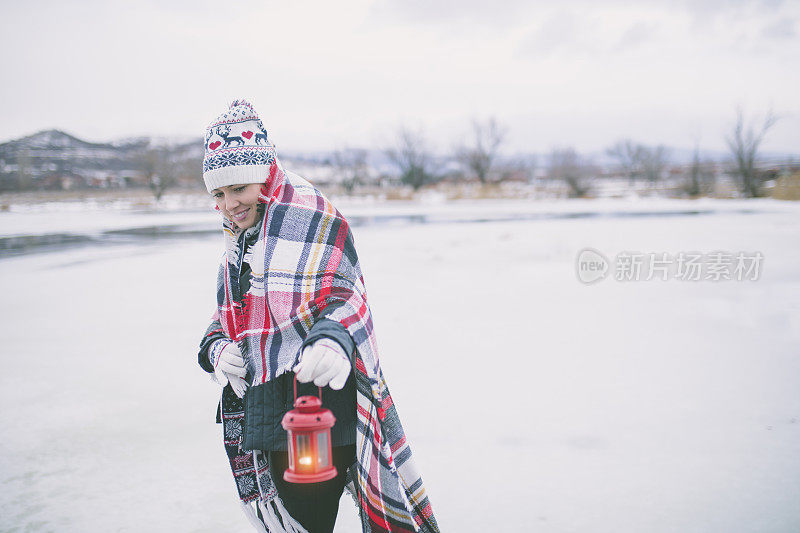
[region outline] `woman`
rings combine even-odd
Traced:
[[[259,531],[332,531],[343,487],[351,493],[358,506],[364,531],[439,531],[378,362],[378,353],[364,283],[349,226],[343,216],[319,191],[302,178],[282,169],[257,113],[247,101],[237,100],[206,129],[203,178],[222,215],[226,248],[217,279],[217,311],[201,343],[198,361],[223,387],[216,421],[222,422],[225,445],[245,513]],[[331,433],[334,463],[340,475],[327,482],[305,485],[286,483],[281,476],[287,464],[286,435],[279,422],[292,405],[294,375],[300,383],[298,394],[315,394],[317,386],[323,387],[323,401],[338,420]]]

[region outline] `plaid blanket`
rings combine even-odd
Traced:
[[[263,383],[291,369],[298,361],[301,344],[316,319],[321,316],[340,322],[349,332],[356,344],[355,375],[357,390],[357,462],[349,469],[347,489],[358,503],[363,532],[406,531],[439,532],[438,526],[381,369],[370,310],[352,235],[346,220],[322,193],[301,177],[284,171],[276,157],[272,164],[269,177],[262,188],[260,199],[267,207],[260,226],[249,231],[259,231],[258,239],[248,252],[239,241],[241,231],[229,220],[223,222],[226,250],[218,275],[218,308],[207,334],[222,330],[226,336],[238,343],[254,384]],[[242,452],[235,445],[241,434],[241,402],[232,394],[223,393],[222,410],[225,440],[240,497],[244,505],[256,500],[262,512],[281,517],[283,510],[266,466],[265,454]],[[247,261],[252,270],[250,289],[239,304],[233,296],[238,293],[238,274],[242,261]],[[268,531],[280,531],[278,522],[273,519]]]

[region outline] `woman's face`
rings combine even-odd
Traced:
[[[258,199],[262,185],[258,183],[225,186],[213,190],[211,193],[216,202],[217,206],[224,215],[231,220],[241,229],[249,228],[255,224],[258,216],[257,210],[258,204]]]

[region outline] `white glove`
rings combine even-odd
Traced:
[[[240,398],[243,398],[248,385],[244,378],[247,372],[243,357],[238,347],[235,343],[220,339],[213,344],[211,348],[212,360],[215,368],[214,372],[217,380],[224,388],[229,382],[235,394]]]
[[[321,338],[303,349],[300,361],[294,368],[298,381],[306,383],[312,381],[319,387],[328,385],[335,390],[341,390],[351,372],[351,361],[339,343],[329,338]]]

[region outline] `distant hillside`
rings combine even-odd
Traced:
[[[159,150],[162,158],[179,167],[186,167],[177,173],[179,181],[200,186],[200,165],[203,149],[202,142],[196,141],[180,144],[157,143],[147,137],[124,140],[113,143],[97,143],[87,142],[65,132],[53,129],[41,131],[32,135],[0,144],[0,190],[49,189],[65,189],[87,187],[109,187],[146,186],[149,174],[148,167],[153,152]],[[193,176],[189,170],[193,161],[197,171]]]
[[[202,175],[203,142],[201,138],[177,141],[159,137],[139,137],[122,139],[107,143],[94,143],[85,141],[63,131],[53,129],[41,131],[29,136],[0,144],[0,191],[31,190],[59,190],[89,188],[154,187],[164,186],[164,178],[170,179],[170,186],[177,184],[187,187],[203,188]],[[283,155],[282,160],[285,166],[317,184],[324,184],[342,181],[342,176],[334,164],[330,153]],[[381,151],[370,152],[363,178],[370,180],[390,170]]]

